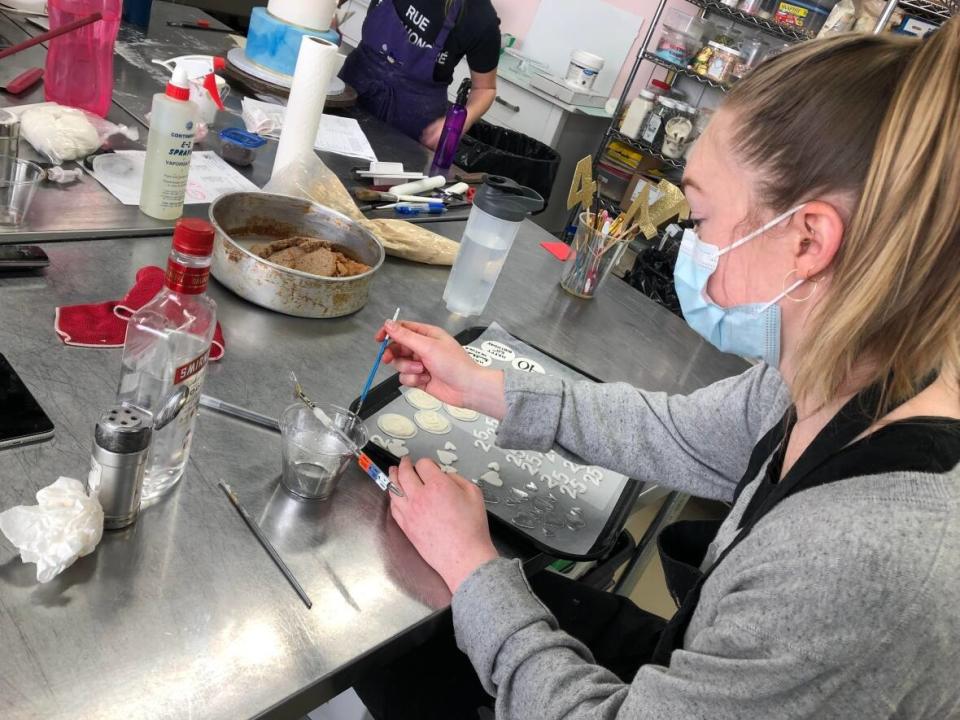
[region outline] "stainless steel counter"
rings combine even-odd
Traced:
[[[72,239],[90,237],[125,237],[164,232],[170,223],[161,223],[140,213],[136,207],[127,207],[118,202],[91,177],[85,174],[79,182],[63,186],[47,183],[43,184],[37,192],[25,225],[14,228],[0,225],[0,244],[15,242],[38,242],[56,239]],[[38,44],[3,61],[2,65],[5,72],[12,68],[24,70],[31,67],[44,67],[46,48]],[[25,28],[31,27],[34,35],[42,31],[38,27],[26,24],[22,16],[16,21],[0,12],[0,34],[13,43],[26,39],[29,35]],[[44,102],[43,84],[39,84],[29,92],[16,97],[0,92],[0,107]],[[140,128],[140,123],[131,115],[115,104],[107,118],[115,123]],[[21,140],[20,157],[35,161],[44,161],[25,140]],[[118,137],[112,141],[117,148],[135,148],[143,146]],[[145,141],[145,131],[141,130],[141,140]]]
[[[298,717],[350,685],[358,672],[416,645],[439,624],[450,598],[440,579],[423,563],[386,513],[386,499],[359,471],[353,470],[332,501],[314,505],[295,501],[278,488],[279,438],[274,434],[204,410],[184,480],[172,494],[144,512],[129,531],[107,534],[98,549],[44,587],[35,584],[35,567],[22,565],[14,548],[0,536],[0,716],[7,720],[125,719]],[[346,402],[358,393],[376,350],[373,331],[400,304],[404,316],[442,324],[452,331],[495,319],[516,335],[606,380],[625,380],[647,388],[685,392],[744,369],[744,363],[703,343],[679,320],[614,278],[594,302],[572,298],[558,287],[560,264],[537,245],[548,236],[533,223],[525,222],[484,317],[469,321],[446,314],[440,299],[448,271],[389,259],[377,277],[369,306],[351,317],[320,321],[280,316],[250,305],[211,282],[228,343],[225,359],[210,366],[205,391],[226,400],[275,416],[289,401],[286,373],[294,369],[317,400]],[[86,474],[93,423],[99,410],[114,398],[120,352],[62,346],[52,329],[55,306],[122,296],[140,265],[163,262],[169,244],[167,237],[47,244],[52,263],[45,275],[0,276],[0,347],[54,420],[57,430],[53,442],[0,453],[0,508],[34,503],[34,492],[61,474],[81,478]],[[221,477],[231,483],[315,602],[312,611],[304,607],[215,485]],[[500,538],[503,553],[530,555]]]
[[[107,117],[114,122],[140,127],[140,142],[134,143],[120,139],[113,140],[117,149],[145,147],[148,132],[146,116],[150,109],[153,94],[162,91],[167,77],[166,70],[150,61],[188,54],[223,54],[235,43],[225,34],[169,27],[169,20],[193,22],[206,18],[213,26],[226,27],[201,11],[192,7],[159,1],[154,2],[150,26],[146,31],[123,24],[118,34],[114,63],[114,107]],[[17,228],[0,228],[0,243],[49,241],[117,237],[134,237],[170,233],[174,223],[155,220],[140,213],[137,207],[122,205],[91,176],[84,176],[81,182],[67,186],[42,185],[25,224]],[[408,169],[427,171],[433,154],[415,141],[359,109],[339,113],[358,120],[380,160],[403,162]],[[234,91],[226,100],[227,110],[220,112],[208,138],[196,144],[196,149],[219,151],[220,144],[217,132],[225,127],[244,126],[240,114],[240,92]],[[269,179],[277,145],[276,140],[269,140],[252,167],[235,169],[262,188]],[[5,15],[0,11],[0,34],[15,42],[43,31],[19,15]],[[351,170],[365,162],[328,153],[318,153],[324,162],[348,185],[359,184],[352,179]],[[43,66],[46,52],[45,46],[36,46],[3,62],[16,62],[18,67]],[[0,106],[43,102],[43,86],[39,86],[27,94],[16,99],[0,92]],[[207,205],[186,205],[184,215],[206,217]],[[40,159],[24,141],[21,153],[26,159]],[[370,213],[370,217],[398,217],[391,212]],[[465,210],[453,210],[448,218],[465,217]]]

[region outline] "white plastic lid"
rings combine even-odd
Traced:
[[[646,89],[642,89],[639,94],[639,96],[647,100],[654,101],[657,96],[652,92]]]
[[[571,61],[579,65],[599,71],[605,66],[605,59],[589,52],[582,50],[576,50],[571,55]]]
[[[740,56],[739,51],[729,47],[713,41],[709,41],[708,45],[716,49],[732,54],[736,56]]]
[[[179,100],[188,100],[190,91],[189,77],[185,66],[181,64],[177,64],[166,87],[166,95]]]
[[[659,103],[668,109],[676,110],[678,107],[678,102],[674,100],[667,98],[661,98]]]

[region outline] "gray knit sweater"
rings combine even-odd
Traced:
[[[500,558],[478,569],[460,586],[452,602],[458,645],[467,653],[487,691],[495,695],[498,720],[723,718],[960,718],[960,475],[957,468],[947,474],[903,473],[855,477],[805,491],[783,501],[727,557],[707,581],[681,650],[674,651],[669,667],[645,665],[630,686],[594,663],[587,648],[557,629],[555,619],[532,594],[517,563]],[[639,391],[626,384],[573,383],[550,377],[510,372],[507,377],[508,414],[499,428],[498,443],[505,447],[546,451],[554,442],[597,464],[697,496],[730,501],[756,441],[780,419],[790,400],[778,372],[763,365],[684,397]],[[733,537],[736,523],[756,488],[756,481],[740,496],[708,557],[709,563]]]

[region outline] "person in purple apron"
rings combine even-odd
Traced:
[[[471,71],[472,89],[467,107],[467,129],[488,110],[496,97],[496,72],[500,49],[499,19],[489,0],[372,0],[363,25],[361,43],[348,57],[340,74],[342,79],[356,89],[361,107],[433,150],[439,141],[448,104],[447,90],[452,80],[455,66],[466,56]]]
[[[394,365],[401,383],[499,420],[497,446],[545,452],[556,445],[592,463],[683,493],[725,502],[730,510],[720,523],[682,521],[665,528],[658,541],[668,587],[679,609],[668,622],[620,598],[546,572],[527,579],[519,562],[499,557],[490,537],[482,489],[468,479],[442,472],[430,458],[404,459],[389,472],[405,493],[389,499],[392,518],[452,591],[452,632],[378,669],[356,687],[377,720],[478,718],[477,707],[495,705],[497,720],[552,718],[603,720],[743,719],[916,720],[960,718],[960,277],[960,153],[960,17],[925,38],[848,34],[805,42],[759,66],[732,87],[688,157],[683,184],[692,215],[675,260],[674,281],[686,324],[719,349],[759,361],[744,371],[685,396],[478,366],[443,329],[411,322],[387,322],[376,337],[392,339],[383,361]],[[671,383],[639,354],[637,375]],[[659,312],[667,336],[684,331],[670,313]]]

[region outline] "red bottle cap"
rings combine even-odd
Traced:
[[[175,224],[173,240],[173,249],[182,253],[195,256],[208,256],[212,254],[215,232],[213,226],[208,222],[199,218],[182,218]]]
[[[214,56],[213,61],[214,71],[223,70],[226,66],[226,59],[221,56]]]
[[[666,82],[656,79],[650,80],[650,85],[663,91],[668,92],[672,89],[671,85]]]

